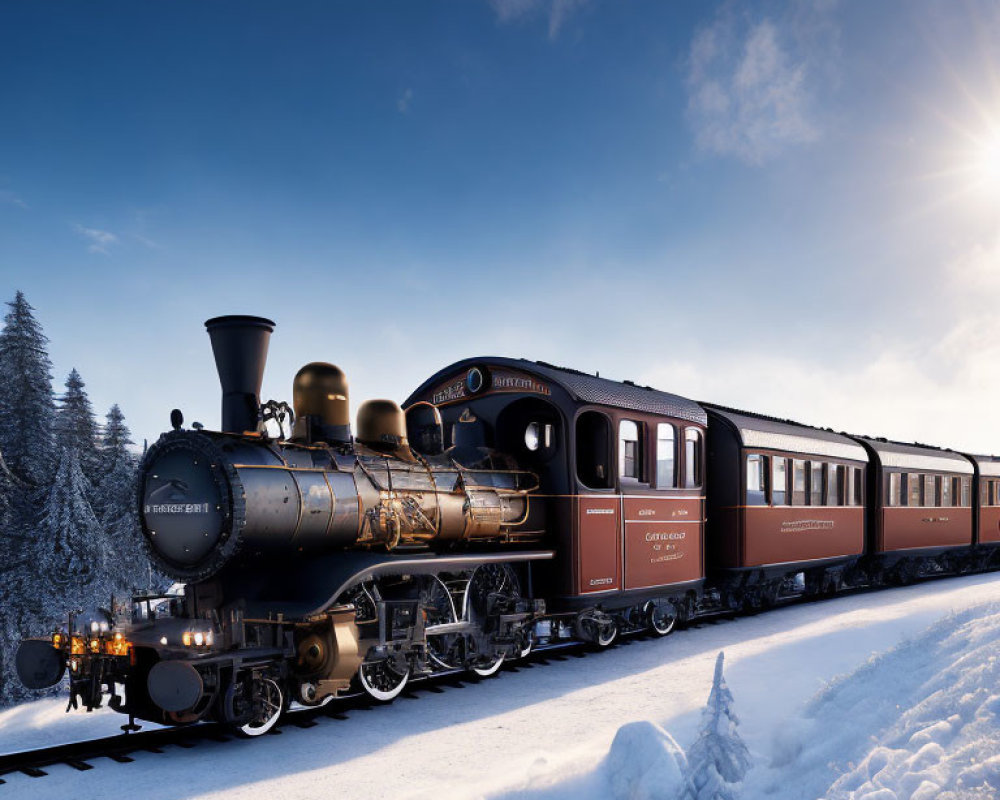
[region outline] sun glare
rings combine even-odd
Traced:
[[[979,150],[976,167],[976,171],[980,172],[984,187],[991,194],[1000,193],[1000,130],[992,130],[990,136],[983,141]]]

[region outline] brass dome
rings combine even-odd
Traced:
[[[357,437],[360,442],[372,447],[393,450],[408,446],[405,415],[399,405],[393,401],[385,399],[375,399],[366,401],[359,407],[357,419]]]
[[[312,362],[302,367],[297,373],[293,381],[293,406],[296,418],[293,439],[309,441],[350,441],[349,391],[347,378],[342,370],[333,364],[322,362]]]

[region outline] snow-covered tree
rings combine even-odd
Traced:
[[[33,309],[19,290],[4,320],[4,326],[0,334],[0,446],[8,467],[17,477],[33,487],[43,487],[50,479],[53,460],[52,439],[54,415],[54,405],[51,381],[51,364],[46,349],[47,340],[33,314]]]
[[[81,470],[77,452],[71,448],[63,448],[59,467],[46,500],[40,527],[40,555],[38,567],[48,584],[61,613],[65,610],[94,605],[97,601],[105,605],[111,590],[106,554],[101,546],[102,530],[88,499],[88,483]]]
[[[717,658],[713,684],[707,704],[702,714],[702,727],[699,737],[688,750],[688,775],[693,786],[697,800],[734,800],[738,798],[742,782],[752,763],[748,749],[737,731],[739,720],[733,709],[733,697],[724,680],[723,673],[724,653],[720,652]]]
[[[99,450],[98,427],[89,398],[85,390],[85,384],[75,367],[70,373],[65,383],[66,390],[60,399],[55,418],[55,440],[58,446],[75,451],[82,471],[91,487],[88,496],[92,502],[96,502],[97,495],[94,488],[99,481],[98,477],[101,464]]]
[[[116,403],[108,412],[100,452],[102,464],[98,492],[101,504],[98,517],[105,534],[104,541],[108,550],[113,582],[117,590],[123,594],[149,588],[150,579],[149,562],[142,540],[135,498],[135,486],[138,462],[127,446],[132,444],[123,413]]]
[[[22,488],[20,483],[8,468],[1,452],[0,455],[0,574],[8,569],[16,559],[16,550],[21,538],[14,529],[14,509],[18,491]]]

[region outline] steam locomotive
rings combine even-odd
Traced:
[[[137,492],[143,536],[159,570],[184,584],[183,595],[136,596],[129,607],[77,614],[49,637],[22,641],[15,663],[27,688],[49,688],[69,673],[71,705],[90,709],[105,703],[135,719],[178,725],[215,718],[248,737],[267,733],[293,700],[310,707],[357,688],[383,703],[398,697],[411,677],[464,668],[486,678],[539,643],[573,639],[608,648],[623,633],[644,630],[663,636],[697,615],[766,608],[787,599],[996,568],[1000,559],[1000,459],[842,434],[694,401],[627,382],[620,383],[539,362],[494,357],[463,360],[433,375],[400,406],[386,399],[362,403],[352,436],[346,377],[333,364],[309,363],[293,379],[293,407],[258,398],[273,321],[230,315],[207,321],[222,390],[222,432],[186,428],[180,411],[141,463]]]

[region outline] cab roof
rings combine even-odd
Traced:
[[[660,415],[707,426],[707,414],[699,404],[689,399],[628,381],[616,381],[568,368],[560,367],[544,362],[489,356],[462,360],[444,368],[428,379],[408,398],[404,405],[409,406],[430,389],[449,376],[474,366],[503,367],[533,374],[559,387],[574,401],[580,404],[593,404]]]

